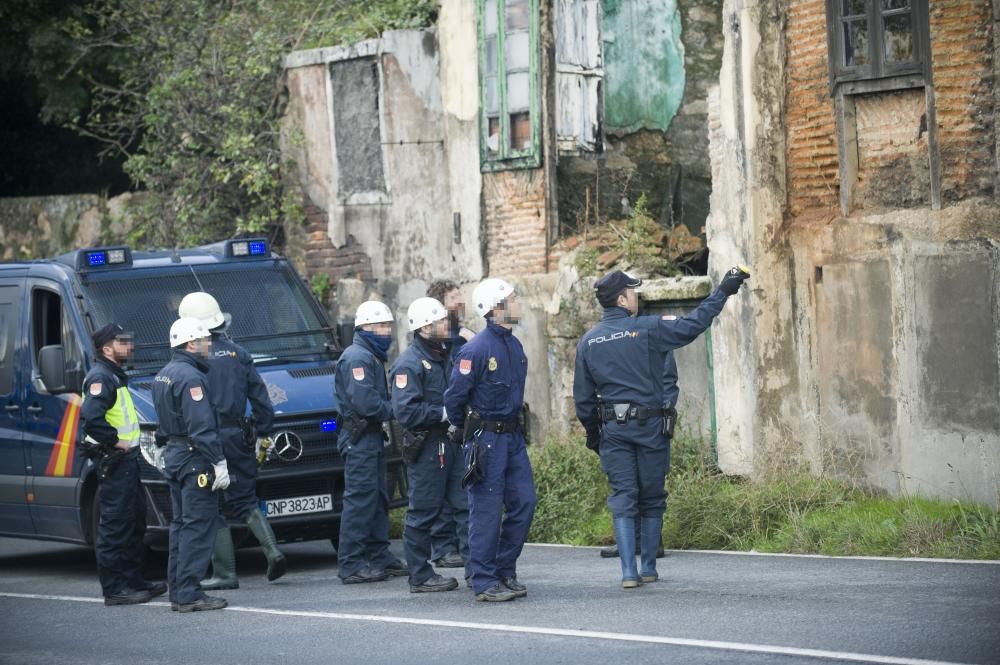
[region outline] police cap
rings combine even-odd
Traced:
[[[604,307],[611,307],[615,306],[618,296],[627,288],[635,288],[642,284],[642,280],[634,277],[620,270],[616,270],[605,275],[595,283],[595,289],[597,298],[600,304]]]
[[[93,333],[92,338],[96,349],[99,350],[104,346],[116,339],[132,339],[132,333],[125,330],[117,323],[111,323],[99,329]]]

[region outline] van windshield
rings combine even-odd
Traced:
[[[328,357],[335,340],[324,319],[315,309],[308,294],[298,278],[283,262],[269,263],[210,265],[190,265],[94,275],[81,285],[95,330],[114,321],[133,333],[135,344],[133,365],[136,370],[158,369],[168,362],[171,350],[167,341],[169,328],[177,318],[177,309],[183,297],[190,292],[203,290],[216,297],[223,312],[233,315],[228,335],[252,354],[257,362],[311,360]]]

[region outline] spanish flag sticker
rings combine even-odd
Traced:
[[[353,378],[358,381],[362,381],[365,377],[365,372],[364,367],[353,367],[352,372]]]
[[[472,363],[471,359],[461,359],[459,366],[459,372],[464,375],[470,374],[472,370]]]
[[[189,389],[190,394],[191,398],[195,401],[200,401],[204,398],[204,394],[203,390],[201,386],[194,386]]]
[[[395,384],[397,388],[402,389],[406,387],[408,382],[408,375],[405,373],[395,374]]]

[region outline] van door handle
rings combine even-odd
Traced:
[[[40,413],[44,410],[43,409],[42,407],[36,404],[36,405],[29,406],[27,407],[27,411],[31,413]]]
[[[7,404],[9,405],[5,406],[5,411],[10,412],[15,412],[19,410],[20,406],[16,404]]]

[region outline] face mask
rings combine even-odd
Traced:
[[[388,350],[392,343],[393,339],[392,335],[378,335],[373,332],[363,330],[358,332],[361,336],[373,346],[376,352],[380,356],[382,360],[386,359]]]

